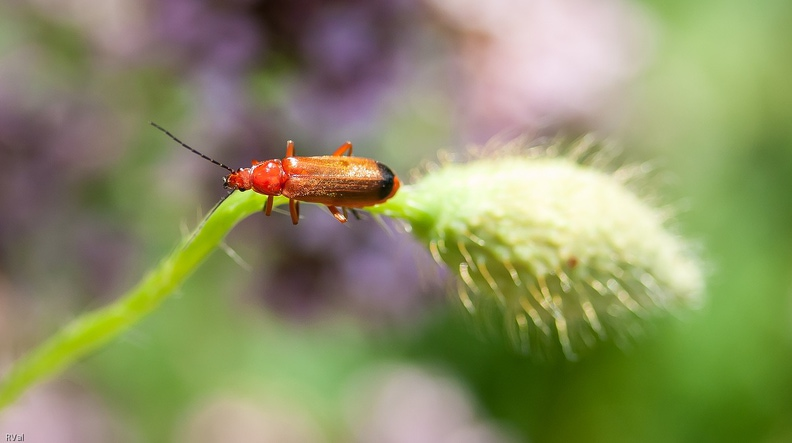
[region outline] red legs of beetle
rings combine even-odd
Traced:
[[[331,213],[339,222],[344,223],[348,220],[347,219],[344,214],[343,214],[339,211],[337,207],[333,206],[327,206]]]
[[[267,216],[270,216],[273,208],[274,196],[269,196],[268,195],[267,200],[265,204],[264,211]]]
[[[292,140],[288,140],[287,143],[286,153],[286,157],[293,157],[294,155],[295,148],[294,147],[294,143]]]
[[[359,220],[361,219],[359,213],[356,209],[352,208],[342,207],[342,209],[344,217],[348,218],[347,211],[351,212],[356,219]]]
[[[298,224],[299,218],[299,201],[290,198],[289,203],[289,209],[291,217],[293,224]],[[263,210],[267,216],[270,216],[273,208],[274,196],[268,196]]]
[[[354,217],[358,220],[360,220],[360,216],[358,211],[353,208],[342,207],[340,212],[337,207],[333,206],[327,206],[332,214],[339,222],[344,223],[348,220],[347,215],[347,211],[351,212]]]
[[[337,148],[331,156],[342,156],[346,154],[351,157],[353,150],[353,146],[351,142],[347,141]],[[293,157],[295,152],[294,143],[292,140],[287,141],[286,157]],[[255,165],[258,161],[253,161]]]
[[[349,156],[353,155],[352,154],[352,144],[349,140],[336,149],[332,155],[333,156],[342,156],[346,153]]]
[[[297,200],[291,199],[289,201],[289,208],[292,221],[294,225],[298,224],[299,218],[299,203]]]

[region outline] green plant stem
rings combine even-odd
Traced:
[[[251,192],[244,193],[236,192],[230,196],[211,214],[204,221],[189,238],[185,238],[170,256],[166,258],[136,286],[110,305],[85,314],[75,319],[52,337],[14,363],[0,383],[0,409],[12,403],[32,385],[58,374],[74,362],[109,342],[158,307],[197,267],[220,243],[229,231],[240,221],[250,215],[261,211],[265,197]],[[276,206],[285,203],[287,199],[278,197],[275,202]]]
[[[33,385],[58,374],[76,361],[109,342],[154,310],[181,284],[220,243],[230,230],[240,221],[250,215],[261,212],[266,197],[252,192],[235,192],[230,196],[208,216],[190,237],[183,239],[179,246],[137,285],[110,305],[81,315],[46,341],[15,362],[0,382],[0,410],[11,404]],[[401,201],[393,198],[395,205],[381,205],[371,212],[404,217]],[[276,197],[274,205],[278,206],[287,202],[286,198]]]

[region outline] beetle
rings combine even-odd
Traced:
[[[339,222],[343,223],[347,222],[346,209],[362,208],[382,203],[394,196],[400,186],[400,181],[389,167],[375,160],[361,157],[352,157],[352,143],[348,141],[337,148],[332,155],[303,157],[295,156],[294,141],[287,141],[285,158],[262,161],[253,160],[251,167],[233,169],[197,151],[154,122],[149,122],[153,126],[163,132],[182,146],[205,159],[231,172],[224,177],[224,187],[232,192],[236,190],[243,192],[249,190],[268,196],[263,210],[268,217],[271,213],[275,196],[283,195],[289,199],[289,207],[292,223],[296,225],[299,220],[299,202],[307,202],[325,205]]]

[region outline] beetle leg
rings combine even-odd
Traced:
[[[342,207],[342,210],[344,217],[348,219],[348,211],[352,213],[352,214],[356,219],[357,220],[361,220],[359,212],[355,209],[354,208]]]
[[[336,149],[332,155],[335,156],[342,156],[346,153],[349,156],[353,155],[352,154],[352,144],[349,140]]]
[[[265,215],[270,216],[272,211],[273,207],[274,196],[269,195],[271,196],[268,196],[264,207],[263,210],[265,213]]]
[[[337,207],[333,206],[327,206],[330,211],[332,214],[339,222],[344,223],[347,221],[346,217],[339,211]]]
[[[294,147],[294,143],[292,140],[288,140],[287,143],[286,153],[286,157],[293,157],[294,155],[295,148]]]
[[[289,201],[289,206],[291,218],[294,225],[298,224],[299,218],[299,203],[297,200],[291,199]]]

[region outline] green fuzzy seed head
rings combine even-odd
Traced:
[[[609,174],[577,162],[570,156],[551,155],[552,150],[542,149],[540,155],[512,154],[490,159],[483,158],[463,164],[447,164],[423,177],[418,183],[402,190],[394,203],[404,211],[399,215],[410,222],[413,233],[427,244],[435,260],[450,267],[457,275],[457,295],[462,305],[484,329],[507,333],[522,351],[542,356],[559,349],[570,360],[600,340],[610,339],[621,343],[643,330],[648,319],[678,308],[697,304],[703,285],[701,267],[684,242],[664,227],[665,217],[628,189],[618,171]]]

